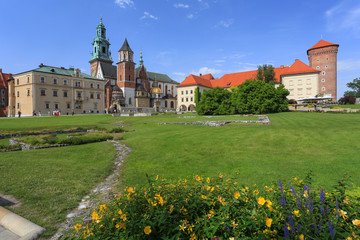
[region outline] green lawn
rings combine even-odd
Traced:
[[[166,114],[149,117],[120,117],[114,118],[109,115],[97,115],[12,119],[0,119],[0,130],[28,131],[32,129],[51,128],[59,129],[67,127],[88,126],[113,127],[109,123],[122,121],[130,126],[125,129],[134,131],[125,132],[123,141],[133,149],[124,164],[119,189],[128,186],[139,186],[147,184],[146,174],[152,177],[160,175],[168,179],[175,179],[196,174],[207,176],[215,176],[220,172],[230,175],[236,175],[240,184],[268,184],[279,179],[288,180],[292,177],[304,177],[312,169],[314,183],[329,190],[346,174],[351,175],[353,183],[360,187],[360,123],[360,114],[336,114],[289,112],[268,115],[272,123],[268,126],[262,125],[229,125],[221,127],[186,125],[159,125],[158,122],[178,122],[208,120],[214,121],[227,119],[241,120],[236,117],[205,118],[200,116],[195,118],[182,118],[186,116],[197,116],[193,114],[180,115]],[[0,191],[6,194],[10,194],[22,201],[23,205],[14,211],[49,229],[45,236],[50,236],[64,219],[68,211],[76,207],[81,198],[85,195],[99,182],[109,174],[114,154],[114,150],[111,144],[104,142],[78,146],[17,152],[0,153]],[[256,120],[252,117],[243,119]]]
[[[22,205],[19,207],[11,210],[46,228],[47,230],[43,237],[50,237],[55,233],[59,224],[63,222],[68,212],[77,207],[82,197],[88,194],[90,190],[109,175],[113,165],[114,149],[112,143],[103,142],[99,143],[76,146],[25,151],[0,153],[0,191],[5,194],[10,195],[21,201]]]
[[[344,105],[334,105],[331,107],[336,107],[347,108],[356,109],[360,109],[360,104],[355,105],[351,104],[348,104]]]

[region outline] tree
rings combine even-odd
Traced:
[[[276,82],[275,76],[275,72],[273,67],[274,66],[265,64],[262,66],[258,66],[258,72],[257,70],[256,80],[263,81],[267,83],[272,83]]]
[[[235,113],[244,114],[256,114],[273,113],[280,112],[288,110],[288,102],[286,97],[289,95],[289,91],[281,84],[277,89],[273,84],[262,81],[247,80],[244,84],[239,85],[232,95],[232,104],[235,110]]]
[[[341,104],[355,104],[356,100],[355,96],[350,96],[348,95],[343,97],[341,98],[340,98],[338,102]]]
[[[195,105],[197,106],[199,102],[201,97],[201,94],[198,86],[197,88],[196,86],[195,91]]]
[[[347,87],[353,90],[354,93],[355,91],[355,97],[360,97],[360,79],[358,78],[355,79],[351,82],[347,83]]]
[[[216,87],[216,88],[206,91],[202,94],[201,98],[196,107],[197,113],[201,115],[223,115],[230,114],[231,112],[231,105],[230,98],[232,93],[228,90],[222,88]]]

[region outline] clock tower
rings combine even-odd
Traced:
[[[111,53],[109,49],[110,43],[109,44],[109,39],[106,39],[106,28],[105,28],[101,18],[99,23],[96,29],[97,30],[97,34],[93,41],[92,46],[93,44],[93,51],[91,54],[91,59],[89,62],[91,66],[91,76],[96,77],[98,77],[98,72],[100,63],[112,65],[113,61],[112,60]]]

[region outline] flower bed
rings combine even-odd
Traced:
[[[91,213],[92,221],[85,226],[75,224],[76,235],[72,239],[217,239],[277,239],[281,238],[300,239],[354,239],[360,236],[360,216],[358,203],[351,202],[345,194],[345,187],[343,182],[339,182],[339,186],[333,193],[327,193],[324,189],[316,190],[312,188],[309,180],[301,181],[295,178],[287,184],[278,183],[259,189],[256,185],[252,187],[241,186],[233,180],[220,174],[218,178],[204,178],[197,175],[192,178],[169,182],[157,176],[155,181],[149,180],[149,186],[141,189],[129,187],[106,204],[100,205]]]

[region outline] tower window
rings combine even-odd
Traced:
[[[43,77],[41,77],[40,82],[43,83],[45,82],[45,78]]]
[[[328,68],[328,65],[326,65],[325,68]]]
[[[27,89],[27,96],[30,96],[30,89]]]
[[[317,70],[321,68],[319,67],[318,65],[316,68]]]
[[[322,73],[323,76],[326,74],[324,70]]]
[[[325,87],[322,87],[322,91],[325,91]]]
[[[106,51],[105,47],[102,47],[102,52],[105,53],[106,53]]]
[[[131,81],[131,75],[129,75],[129,81]]]
[[[129,98],[129,105],[132,105],[132,100],[133,99]]]
[[[95,54],[97,52],[97,48],[95,46]]]
[[[324,78],[320,81],[325,82],[325,79]]]

